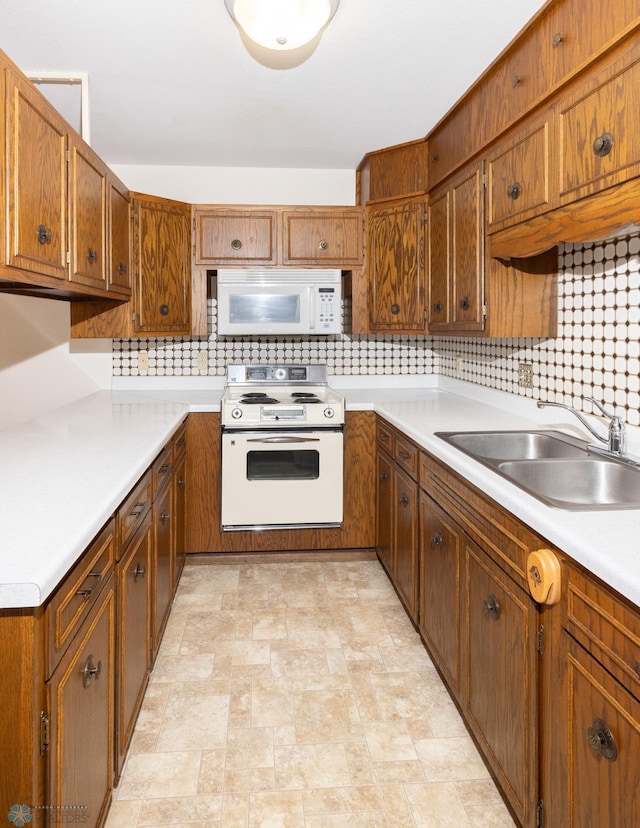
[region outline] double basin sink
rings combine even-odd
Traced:
[[[534,431],[436,432],[436,436],[493,470],[511,482],[548,505],[562,509],[575,511],[640,508],[640,467],[601,455],[589,453],[587,442],[558,431],[542,430]]]

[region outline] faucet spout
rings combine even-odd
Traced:
[[[598,433],[588,421],[584,418],[582,414],[572,407],[561,403],[536,401],[538,408],[553,407],[557,407],[562,408],[571,412],[597,440],[607,444],[607,452],[617,456],[625,455],[626,449],[626,431],[624,421],[618,416],[610,413],[598,401],[591,397],[587,397],[586,400],[592,403],[610,420],[608,430],[607,436],[605,437]]]

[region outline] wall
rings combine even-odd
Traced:
[[[88,352],[80,346],[72,347],[69,342],[69,303],[24,296],[0,294],[0,429],[4,429],[71,401],[111,385],[111,341],[94,343]]]
[[[353,336],[306,339],[298,338],[217,338],[215,331],[215,301],[209,301],[210,337],[177,341],[158,339],[114,343],[114,375],[136,376],[138,351],[148,351],[150,376],[224,375],[227,362],[305,360],[326,361],[332,374],[423,374],[439,373],[516,394],[570,404],[589,413],[592,405],[584,400],[588,395],[607,403],[631,425],[640,425],[640,236],[638,231],[606,242],[561,247],[559,255],[559,327],[556,339],[487,339],[463,337]],[[518,386],[518,365],[525,362],[533,366],[533,389]],[[199,351],[207,352],[208,369],[199,371],[197,360]]]

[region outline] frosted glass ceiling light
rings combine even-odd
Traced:
[[[335,13],[339,4],[339,0],[225,0],[225,5],[229,13],[237,24],[251,40],[266,48],[280,51],[296,49],[312,41],[328,23]]]

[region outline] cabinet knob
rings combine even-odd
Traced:
[[[37,230],[38,236],[38,240],[41,245],[49,244],[52,240],[52,230],[48,228],[43,224],[39,224]]]
[[[324,251],[328,250],[329,246],[329,243],[325,240],[321,240],[318,246],[320,250]]]
[[[169,306],[165,304],[162,304],[159,309],[161,315],[166,317],[169,313]]]
[[[441,548],[443,544],[443,540],[442,536],[438,533],[436,532],[432,538],[431,543],[432,546],[437,548]]]
[[[483,612],[488,615],[494,620],[498,621],[500,614],[500,607],[499,603],[493,594],[490,594],[483,602]]]
[[[522,188],[520,182],[515,182],[507,187],[507,196],[513,200],[517,200],[521,194]]]
[[[160,515],[160,520],[163,524],[169,521],[170,519],[170,514],[166,512],[162,512]]]
[[[439,302],[437,302],[433,304],[432,309],[435,314],[439,314],[442,310],[442,304]]]
[[[179,487],[183,488],[185,485],[185,480],[183,477],[179,477],[177,483]]]
[[[134,577],[134,582],[136,582],[145,575],[145,568],[139,563],[137,563],[135,569],[132,573]]]
[[[382,472],[379,479],[384,482],[386,482],[389,478],[389,476],[387,472]]]
[[[234,250],[239,250],[243,247],[242,241],[238,239],[234,239],[231,243],[231,248]]]
[[[612,762],[617,759],[617,748],[613,734],[609,728],[603,720],[596,718],[587,730],[587,735],[590,748],[598,755],[602,755],[606,759]]]
[[[87,257],[89,264],[91,264],[95,263],[98,259],[98,252],[89,247],[87,253]]]
[[[613,145],[614,139],[613,135],[608,132],[604,132],[603,134],[595,139],[593,143],[593,152],[600,157],[604,157],[610,153]]]
[[[120,263],[118,267],[118,271],[120,275],[124,275],[127,271],[127,267],[122,263]]]
[[[409,504],[409,499],[405,493],[403,493],[399,499],[399,503],[402,507],[406,508]]]
[[[521,80],[520,76],[516,75],[515,75],[512,80],[512,88],[516,88],[520,85],[521,81]]]
[[[430,160],[433,162],[435,162],[439,160],[439,156],[437,154],[433,153],[432,155],[431,153]]]
[[[460,308],[465,311],[469,310],[470,306],[470,302],[468,297],[464,297],[460,302]]]
[[[552,42],[552,44],[553,48],[557,48],[559,46],[564,42],[564,38],[562,34],[558,31],[554,36]]]
[[[97,665],[94,666],[93,655],[89,655],[85,666],[82,672],[83,680],[83,686],[85,689],[90,686],[94,678],[98,681],[102,667],[101,661],[98,661]]]
[[[390,309],[392,314],[395,315],[399,314],[400,310],[400,308],[399,304],[395,303],[393,303]]]

